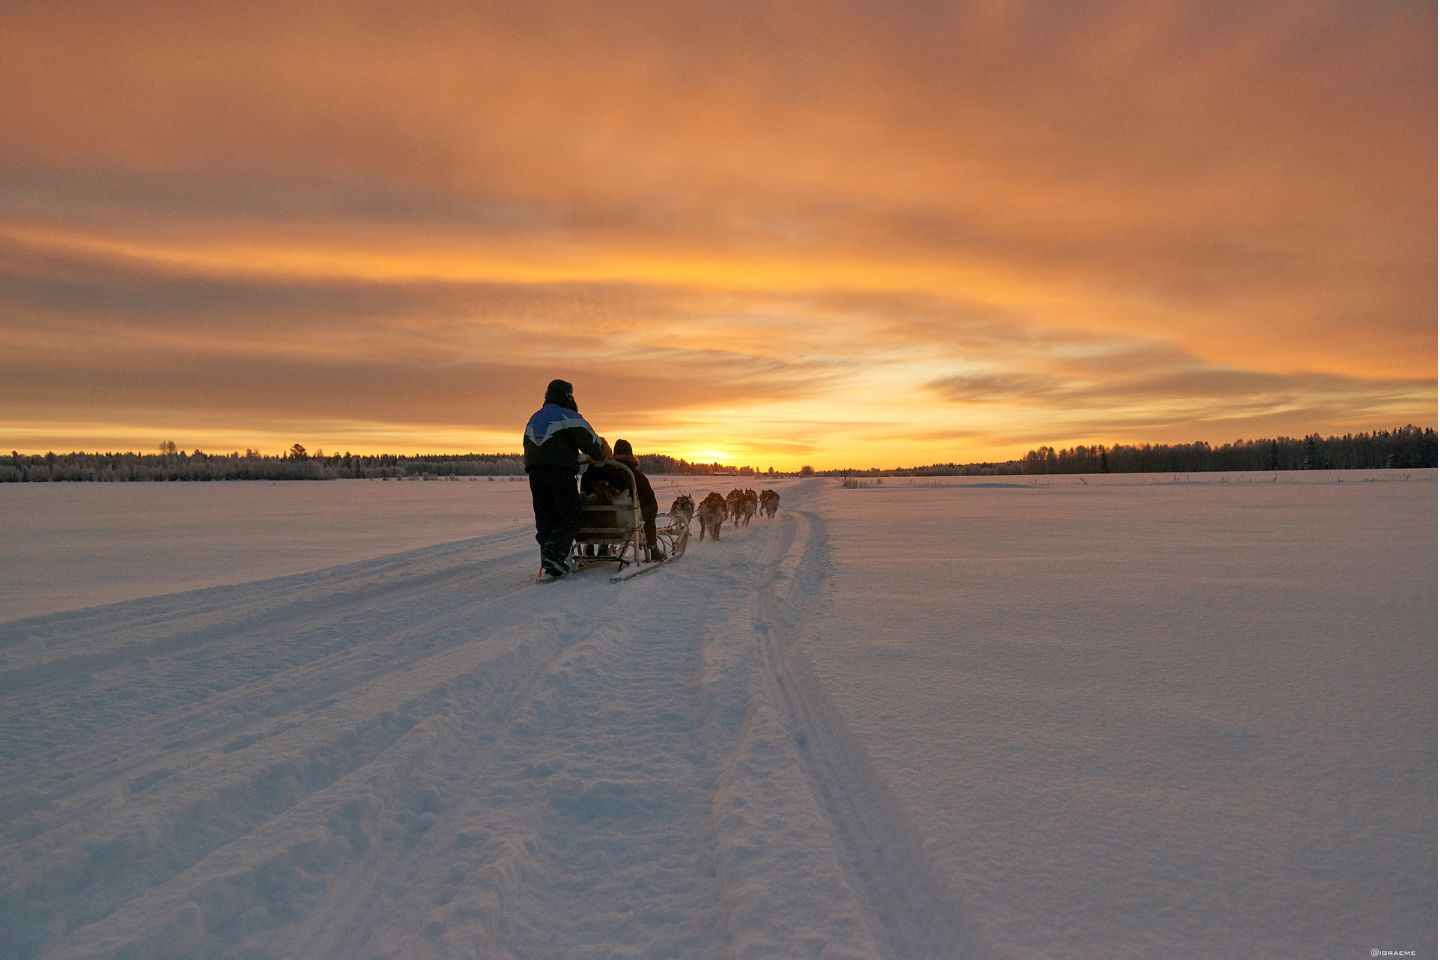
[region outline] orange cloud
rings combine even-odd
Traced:
[[[6,151],[0,154],[0,335],[26,383],[24,437],[42,437],[44,422],[200,425],[379,436],[390,422],[435,445],[502,426],[558,366],[592,375],[598,412],[672,442],[865,463],[1018,455],[1017,444],[1105,428],[1173,430],[1224,440],[1237,423],[1324,431],[1370,418],[1433,420],[1436,330],[1434,13],[1417,5],[1098,3],[1044,9],[985,4],[711,4],[658,1],[617,4],[366,4],[325,9],[264,2],[239,6],[29,5],[10,11],[0,45]],[[940,454],[907,437],[928,430],[960,447]],[[234,394],[246,381],[266,384],[271,398],[253,404]],[[85,342],[114,346],[83,364],[68,355]],[[0,412],[0,437],[22,431],[19,415]],[[1078,361],[1089,356],[1122,366],[1102,376]],[[167,363],[197,372],[166,379]]]

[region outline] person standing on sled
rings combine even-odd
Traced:
[[[543,406],[529,419],[524,432],[524,467],[529,479],[536,524],[536,539],[541,549],[541,578],[556,579],[571,572],[570,555],[581,521],[581,500],[576,480],[582,455],[594,460],[606,460],[610,452],[607,444],[579,413],[570,382],[558,379],[547,385]]]

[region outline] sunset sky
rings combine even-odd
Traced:
[[[0,449],[154,451],[162,440],[207,450],[511,451],[552,376],[572,380],[582,410],[605,437],[628,437],[639,451],[781,469],[1012,459],[1041,444],[1209,441],[1436,423],[1436,7],[1420,0],[1257,2],[846,2],[180,3],[7,3],[0,55]]]

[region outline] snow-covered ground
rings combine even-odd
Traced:
[[[53,483],[7,484],[0,488],[0,621],[167,593],[289,574],[523,526],[531,512],[528,486],[521,477],[447,481],[350,480],[323,482],[113,483]]]
[[[0,509],[23,533],[0,553],[1,610],[42,615],[0,622],[0,957],[580,958],[1367,957],[1374,948],[1435,956],[1436,482],[1433,470],[1386,473],[894,480],[850,490],[822,479],[786,483],[780,516],[698,543],[673,567],[615,586],[596,570],[558,584],[536,585],[524,485],[501,483],[0,487]],[[33,602],[22,583],[48,573],[70,584]]]

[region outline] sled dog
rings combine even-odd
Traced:
[[[697,514],[701,525],[700,539],[703,541],[708,530],[713,539],[718,541],[720,534],[720,529],[727,515],[727,507],[725,498],[718,493],[712,492],[706,496],[699,506]]]
[[[670,523],[671,527],[678,530],[687,526],[695,513],[695,507],[693,499],[688,495],[682,494],[673,501],[669,511]]]

